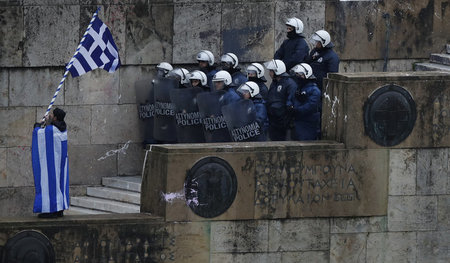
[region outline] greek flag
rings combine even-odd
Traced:
[[[111,33],[106,25],[96,16],[82,42],[78,52],[74,57],[73,65],[69,70],[71,73],[72,77],[76,77],[97,68],[102,68],[112,74],[116,69],[120,67],[120,61],[117,47],[114,41]]]
[[[35,187],[35,198],[33,211],[36,213],[51,213],[63,210],[68,209],[69,205],[69,175],[67,149],[67,131],[61,133],[54,125],[49,125],[44,128],[35,128],[33,132],[32,141],[32,163]]]

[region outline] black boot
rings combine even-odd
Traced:
[[[55,213],[42,213],[38,214],[38,218],[57,218],[58,216],[58,212],[53,212]]]
[[[65,210],[60,210],[62,211],[58,211],[57,214],[58,217],[63,217],[64,215],[63,211]]]

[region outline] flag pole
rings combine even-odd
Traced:
[[[100,9],[100,7],[99,7],[94,14],[77,48],[73,56],[66,67],[65,72],[55,92],[47,109],[41,121],[45,121],[46,116],[48,115],[55,101],[57,96],[63,85],[65,80],[68,75],[69,71],[72,66],[75,59],[75,56],[78,54],[84,40],[89,30],[92,26],[93,21],[94,21],[97,16]]]

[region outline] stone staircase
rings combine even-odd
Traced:
[[[140,213],[140,207],[141,176],[118,176],[116,177],[106,177],[102,178],[102,186],[87,187],[87,195],[83,196],[71,197],[70,201],[71,203],[69,210],[64,211],[68,215],[91,214],[127,213]]]
[[[415,66],[415,71],[450,71],[450,44],[446,44],[446,53],[435,53],[430,55],[430,62],[422,63],[416,63]]]

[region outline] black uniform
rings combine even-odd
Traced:
[[[278,59],[283,61],[286,66],[286,70],[289,71],[293,67],[298,64],[304,62],[309,52],[309,47],[306,42],[302,34],[297,34],[292,31],[288,33],[288,39],[285,40],[280,47],[276,52],[273,59]]]
[[[316,49],[311,50],[310,55],[307,57],[306,62],[309,63],[313,70],[314,75],[317,79],[317,83],[319,88],[322,93],[323,89],[323,79],[327,77],[327,73],[334,72],[338,72],[339,68],[339,63],[340,61],[338,56],[333,49],[334,45],[331,41],[328,45],[321,49]]]

